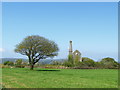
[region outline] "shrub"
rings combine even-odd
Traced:
[[[67,67],[73,67],[75,65],[73,64],[72,63],[68,61],[64,61],[63,65]]]
[[[28,65],[28,63],[26,62],[22,62],[22,65]]]
[[[100,62],[95,62],[95,67],[97,68],[101,68],[102,69],[103,68]]]
[[[62,65],[62,62],[58,61],[52,61],[52,65]]]
[[[15,64],[11,61],[8,61],[4,62],[4,65],[13,66]]]
[[[27,64],[25,61],[24,63],[22,59],[17,59],[15,63],[15,67],[18,68],[24,68]]]
[[[74,60],[74,64],[76,65],[81,62],[79,61],[80,59],[80,57],[79,56],[75,56]]]
[[[95,65],[95,64],[94,60],[91,59],[86,57],[83,57],[82,60],[83,64],[89,67],[94,67]]]
[[[68,55],[68,62],[72,64],[74,64],[73,59],[73,55]]]
[[[22,63],[22,59],[17,59],[15,62],[16,65],[21,65]]]
[[[6,61],[5,60],[4,65],[6,65],[10,62],[8,61]]]
[[[103,58],[100,62],[102,67],[105,68],[109,68],[107,69],[112,68],[118,68],[118,63],[112,58],[106,57],[108,58]]]

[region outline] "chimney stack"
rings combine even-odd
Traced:
[[[72,48],[72,41],[70,41],[69,53],[69,55],[72,55],[72,51],[73,53]]]

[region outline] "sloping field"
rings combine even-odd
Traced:
[[[60,69],[34,69],[34,71],[30,71],[29,69],[25,68],[3,68],[2,73],[3,86],[5,86],[7,88],[117,88],[118,86],[118,70],[106,69]]]

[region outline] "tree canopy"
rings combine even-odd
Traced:
[[[29,64],[31,65],[31,71],[33,68],[35,63],[36,63],[41,59],[45,59],[49,57],[53,57],[58,55],[59,48],[58,48],[57,44],[53,41],[47,39],[43,37],[36,35],[31,35],[33,36],[29,36],[25,38],[24,39],[22,42],[17,45],[16,44],[15,52],[19,53],[23,55],[26,55],[27,56],[29,60]]]

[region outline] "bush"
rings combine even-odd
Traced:
[[[73,56],[72,55],[68,55],[68,62],[72,64],[74,64],[73,60]]]
[[[89,58],[85,57],[84,58],[83,56],[82,61],[85,66],[92,67],[96,66],[95,65],[95,61]]]
[[[28,65],[28,63],[26,62],[22,62],[22,65]]]
[[[25,61],[24,63],[22,59],[17,59],[15,62],[15,67],[18,68],[24,68],[27,64]]]
[[[81,62],[79,61],[80,59],[80,57],[79,56],[75,56],[74,60],[74,64],[76,65]]]
[[[63,65],[67,67],[73,67],[75,65],[73,64],[72,63],[68,61],[64,61]]]
[[[16,65],[21,65],[23,60],[21,59],[17,59],[15,62]]]
[[[103,58],[100,62],[102,67],[104,68],[113,69],[111,68],[115,69],[113,68],[118,68],[118,63],[112,58],[106,57],[108,58]]]
[[[56,61],[52,61],[52,65],[62,65],[62,62]]]
[[[8,61],[4,62],[4,65],[13,66],[15,64],[11,61]]]
[[[97,68],[101,68],[102,69],[103,68],[100,62],[95,62],[95,67]]]
[[[9,62],[9,61],[7,61],[3,63],[5,64],[3,65],[7,65]]]
[[[120,63],[116,62],[113,58],[106,57],[108,58],[103,58],[100,62],[96,62],[93,60],[89,58],[85,57],[82,58],[82,62],[76,62],[77,60],[76,58],[76,61],[74,60],[75,63],[74,64],[71,62],[72,58],[73,57],[69,56],[68,60],[63,63],[63,66],[76,68],[80,69],[84,68],[87,69],[98,69],[96,68],[104,69],[102,68],[111,69],[115,69],[120,68]]]

